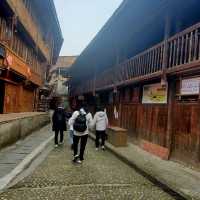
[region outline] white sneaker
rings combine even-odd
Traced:
[[[58,143],[61,145],[62,145],[65,143],[63,142]]]
[[[104,146],[101,147],[103,151],[104,149],[105,151],[105,147]]]
[[[82,164],[82,161],[81,160],[77,160],[76,163],[81,164]]]
[[[95,148],[96,151],[100,150],[98,149],[100,148]]]
[[[55,148],[59,147],[57,146],[59,145],[55,144]]]

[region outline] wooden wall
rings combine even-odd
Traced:
[[[5,92],[4,109],[4,113],[8,113],[25,112],[32,112],[34,109],[34,90],[24,88],[22,85],[16,85],[8,83],[6,83],[5,86]]]
[[[120,117],[121,111],[120,113],[120,108],[119,104],[114,105],[112,104],[108,105],[107,104],[106,109],[109,121],[109,124],[113,126],[120,126]],[[116,110],[119,114],[118,120],[116,117],[115,119],[114,111],[114,107],[116,107]]]
[[[113,103],[107,106],[107,112],[109,120],[110,125],[119,126],[128,129],[128,133],[131,137],[133,141],[139,142],[142,140],[146,140],[152,143],[157,144],[163,147],[170,148],[171,158],[182,161],[190,163],[200,163],[200,102],[198,98],[193,102],[186,102],[179,99],[179,97],[174,96],[173,98],[171,118],[168,118],[170,105],[166,104],[142,104],[141,102],[135,103],[127,102]],[[119,113],[119,117],[117,120],[114,116],[114,109],[115,105]],[[170,128],[168,127],[171,122]]]
[[[136,129],[138,136],[140,139],[144,139],[161,146],[166,147],[166,140],[167,120],[167,105],[154,105],[150,104],[148,105],[144,105],[140,104],[138,107],[137,114],[137,118]]]
[[[22,94],[19,101],[20,101],[20,112],[32,112],[34,109],[34,91],[32,90],[25,89],[23,88]]]
[[[129,135],[132,137],[140,139],[144,139],[156,144],[166,147],[166,141],[167,119],[167,105],[147,105],[128,103],[123,103],[120,105],[116,106],[118,111],[119,111],[119,119],[115,119],[114,116],[114,108],[113,104],[111,107],[111,105],[107,107],[107,111],[110,125],[119,126],[128,129]]]
[[[176,158],[180,158],[181,160],[185,160],[189,159],[194,161],[195,160],[199,160],[200,156],[200,104],[198,103],[189,104],[187,103],[175,103],[174,107],[173,118],[173,133],[172,152],[172,156]]]
[[[5,95],[4,99],[5,97],[4,106],[4,113],[8,113],[15,112],[13,113],[19,112],[19,87],[17,85],[11,84],[6,83],[5,86]]]
[[[121,114],[120,112],[121,121],[120,123],[121,127],[128,129],[131,135],[137,137],[137,112],[138,104],[125,103],[121,105]]]

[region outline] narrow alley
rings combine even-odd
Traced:
[[[107,199],[112,200],[142,200],[146,199],[151,200],[170,200],[175,199],[158,187],[150,182],[127,165],[114,156],[108,151],[95,151],[93,142],[91,140],[88,144],[84,163],[81,165],[72,163],[72,153],[69,147],[65,145],[53,150],[38,168],[29,176],[5,192],[0,195],[0,200],[68,200],[82,200],[86,199],[91,200],[102,200]]]
[[[200,200],[200,37],[200,0],[70,0],[0,0],[0,200],[189,200]]]

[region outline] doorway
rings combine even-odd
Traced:
[[[5,85],[3,81],[0,81],[0,114],[3,114],[4,108],[4,103],[5,89]]]

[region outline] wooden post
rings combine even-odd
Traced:
[[[24,93],[23,89],[24,91],[23,84],[20,84],[19,87],[18,96],[17,100],[18,98],[18,112],[20,112],[24,111],[23,106],[23,91]]]
[[[173,134],[173,122],[174,124],[173,117],[174,100],[175,92],[175,82],[174,80],[170,80],[169,82],[168,89],[168,109],[167,124],[166,141],[166,146],[169,150],[170,154],[172,150]]]
[[[164,41],[163,59],[162,64],[162,72],[163,70],[162,80],[166,81],[166,70],[168,62],[168,39],[170,35],[171,27],[171,22],[169,14],[167,14],[165,20],[165,26]]]
[[[197,136],[196,151],[196,160],[198,164],[200,161],[200,117],[198,117],[197,126],[197,134],[196,132]],[[200,115],[200,89],[199,91],[199,102],[198,100],[199,113]]]

